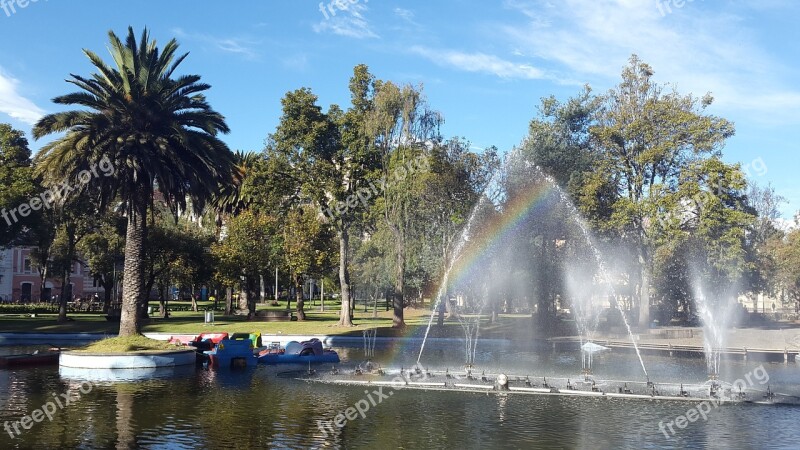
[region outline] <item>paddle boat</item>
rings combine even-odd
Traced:
[[[189,334],[185,335],[175,335],[171,336],[168,342],[174,344],[193,348],[197,354],[197,363],[202,364],[208,361],[208,357],[205,352],[213,350],[221,341],[228,338],[228,333],[222,332],[216,333],[202,333],[198,335],[193,335]]]
[[[198,335],[174,335],[170,337],[169,342],[174,344],[193,347],[200,353],[211,350],[221,341],[228,338],[229,334],[225,332],[217,332],[213,333],[202,333]]]
[[[322,343],[317,338],[312,340],[303,342],[290,341],[284,349],[276,348],[269,348],[259,351],[258,356],[258,362],[261,364],[273,365],[284,364],[298,364],[339,363],[340,359],[338,353],[329,349],[324,349]]]
[[[254,345],[252,340],[248,339],[223,339],[217,343],[213,350],[205,351],[202,353],[208,357],[210,366],[219,368],[246,367],[255,366],[258,361],[254,353]]]

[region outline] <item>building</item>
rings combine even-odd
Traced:
[[[59,297],[62,291],[60,280],[49,278],[43,282],[39,271],[32,263],[30,256],[33,247],[13,247],[0,252],[0,301],[9,302],[36,302],[42,299],[51,299]],[[73,266],[68,294],[70,299],[78,297],[90,297],[97,293],[101,298],[104,291],[89,272],[88,266],[80,262],[76,262]]]

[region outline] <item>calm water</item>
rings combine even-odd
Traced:
[[[231,448],[393,448],[416,449],[439,448],[722,448],[800,448],[800,408],[784,406],[730,405],[712,409],[706,421],[697,420],[667,439],[657,425],[685,414],[693,404],[663,402],[515,395],[503,396],[449,392],[398,391],[340,429],[326,433],[319,429],[318,421],[327,421],[365,398],[364,388],[313,384],[295,380],[278,369],[263,367],[241,371],[190,370],[178,378],[131,383],[84,385],[92,391],[28,429],[12,439],[4,429],[0,435],[0,448],[150,448],[154,449]],[[62,393],[79,390],[79,382],[61,379],[56,368],[10,371],[0,371],[0,423],[17,421]],[[477,354],[477,368],[526,375],[579,377],[580,355],[573,352],[558,353],[485,344]],[[657,381],[704,382],[705,363],[701,360],[645,356],[651,378]],[[635,355],[611,353],[595,359],[594,370],[598,378],[644,380]],[[764,364],[772,390],[797,394],[800,383],[800,364]],[[464,359],[463,345],[433,344],[422,359],[436,369],[457,368]],[[410,367],[416,359],[418,346],[379,346],[377,359],[385,365]],[[753,370],[762,363],[729,361],[725,369],[729,382]],[[364,361],[363,349],[343,348],[340,353],[352,364]],[[13,350],[0,348],[2,354]]]

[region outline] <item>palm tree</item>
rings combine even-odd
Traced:
[[[238,215],[249,207],[255,200],[254,195],[250,192],[246,192],[244,188],[245,178],[251,173],[258,162],[260,155],[253,153],[247,153],[238,151],[234,153],[234,165],[232,182],[227,183],[219,187],[215,195],[210,201],[210,205],[215,215],[214,219],[218,230],[217,240],[219,237],[219,231],[227,218],[234,217]]]
[[[126,42],[122,42],[113,32],[109,32],[113,68],[91,51],[83,50],[98,72],[87,78],[72,74],[67,81],[79,87],[82,91],[54,98],[53,102],[63,105],[78,105],[86,108],[46,115],[34,127],[33,134],[36,139],[54,133],[65,134],[43,147],[37,159],[37,171],[53,185],[60,180],[73,180],[86,171],[97,173],[97,165],[106,158],[113,164],[113,175],[97,174],[80,189],[80,194],[92,196],[103,207],[116,200],[122,202],[127,220],[120,336],[139,334],[142,328],[136,308],[148,299],[144,284],[144,244],[147,237],[147,212],[152,207],[154,190],[158,190],[173,210],[186,210],[187,199],[198,212],[218,189],[232,181],[233,154],[217,135],[229,132],[223,116],[210,107],[203,94],[211,86],[199,82],[200,75],[172,76],[187,54],[176,57],[178,43],[173,39],[160,51],[145,27],[138,45],[133,30],[129,27]]]

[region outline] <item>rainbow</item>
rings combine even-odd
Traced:
[[[523,191],[516,193],[508,202],[503,205],[503,212],[494,215],[475,232],[470,236],[470,240],[452,265],[448,279],[448,287],[457,286],[475,276],[484,269],[482,263],[492,247],[507,240],[521,229],[524,223],[531,217],[545,210],[548,206],[546,200],[556,193],[556,187],[546,182],[528,184]]]
[[[506,241],[512,236],[519,231],[529,218],[541,213],[551,206],[548,202],[557,192],[557,187],[550,183],[542,181],[527,184],[521,191],[517,191],[503,206],[503,210],[499,213],[495,213],[480,225],[478,230],[470,230],[470,239],[452,264],[447,280],[447,287],[442,292],[447,292],[448,288],[459,285],[478,275],[486,269],[483,265],[493,247]],[[420,342],[415,339],[398,339],[389,343],[391,356],[390,360],[395,361],[402,355],[419,353]],[[410,327],[403,337],[419,337],[416,327]]]

